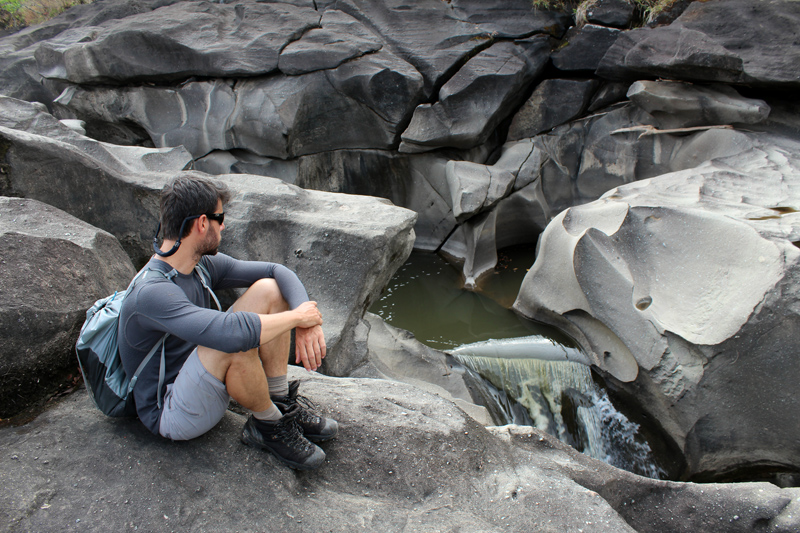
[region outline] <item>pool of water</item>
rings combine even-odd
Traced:
[[[412,332],[421,343],[445,352],[467,344],[485,341],[527,337],[539,340],[531,343],[531,355],[509,359],[480,357],[458,354],[455,359],[483,381],[480,393],[496,424],[516,423],[536,426],[589,455],[629,471],[656,478],[668,477],[664,469],[658,466],[638,424],[632,423],[613,406],[605,389],[587,365],[562,361],[544,361],[543,354],[537,354],[537,346],[553,344],[571,348],[577,347],[570,338],[555,328],[525,319],[511,310],[525,275],[535,259],[534,248],[530,246],[507,249],[500,252],[498,265],[493,272],[482,278],[474,291],[465,290],[461,270],[436,253],[415,251],[397,272],[370,311],[380,316],[391,325]]]
[[[524,319],[510,309],[515,299],[527,270],[534,262],[533,246],[507,249],[500,252],[498,266],[495,271],[481,279],[477,291],[468,291],[463,288],[463,278],[459,269],[435,253],[415,251],[394,276],[378,301],[369,310],[380,316],[389,324],[414,333],[418,340],[435,349],[448,350],[461,345],[479,341],[536,335],[542,335],[564,345],[573,346],[572,340],[554,328]]]

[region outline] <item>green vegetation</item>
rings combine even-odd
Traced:
[[[0,0],[0,29],[6,29],[17,30],[27,26],[34,25],[48,20],[75,5],[88,3],[92,0]]]

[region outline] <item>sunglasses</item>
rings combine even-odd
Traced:
[[[210,219],[216,221],[220,224],[224,223],[224,219],[225,213],[223,212],[221,213],[207,213],[206,216]]]
[[[185,218],[182,223],[178,234],[179,236],[171,250],[162,253],[158,244],[158,236],[160,232],[161,224],[159,221],[153,240],[153,247],[156,254],[162,257],[168,257],[174,254],[178,249],[181,243],[181,237],[184,233],[185,227],[188,222],[203,216],[202,214],[200,215],[195,215]],[[224,222],[225,212],[220,213],[205,213],[205,216],[211,220],[217,221],[220,225]]]

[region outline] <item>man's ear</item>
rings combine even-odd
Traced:
[[[208,231],[209,221],[206,215],[203,215],[194,220],[194,227],[201,236]]]

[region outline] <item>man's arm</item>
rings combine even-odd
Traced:
[[[248,286],[256,280],[265,277],[271,277],[277,281],[282,294],[292,309],[296,311],[308,301],[308,296],[301,282],[294,272],[282,265],[272,263],[235,260],[223,254],[218,254],[212,258],[223,268],[218,274],[225,278],[224,283],[228,283],[232,286]],[[296,363],[302,363],[307,370],[317,370],[326,354],[326,345],[319,315],[320,322],[309,327],[298,325],[292,326],[287,329],[296,328]],[[283,328],[287,325],[281,319],[264,321],[265,314],[262,318],[262,344],[288,330]]]
[[[258,315],[261,321],[261,345],[296,327],[296,363],[302,363],[307,370],[315,370],[321,365],[321,361],[327,351],[321,326],[323,322],[321,314],[318,309],[316,302],[310,301],[302,304],[295,309],[279,313]]]

